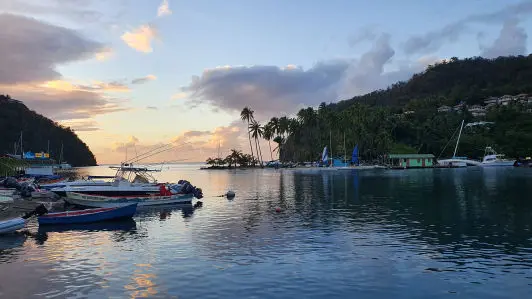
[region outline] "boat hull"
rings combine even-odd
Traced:
[[[39,217],[38,218],[39,225],[54,224],[69,224],[90,223],[123,218],[131,218],[137,210],[137,204],[132,204],[124,206],[112,208],[101,208],[77,211],[71,211],[52,213]]]
[[[159,205],[182,204],[188,204],[192,202],[193,198],[193,194],[177,194],[169,196],[142,196],[138,197],[134,196],[121,196],[115,197],[90,195],[71,192],[67,192],[65,200],[66,201],[71,204],[90,207],[100,207],[104,208],[113,207],[118,207],[135,203],[139,206],[154,206]]]
[[[479,165],[482,167],[508,167],[512,166],[512,168],[515,164],[515,161],[496,161],[494,162],[490,162],[484,163],[484,162]]]
[[[23,228],[25,225],[25,220],[21,218],[15,218],[8,220],[4,221],[0,221],[0,234],[3,234],[12,233],[18,230]]]

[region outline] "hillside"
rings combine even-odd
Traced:
[[[14,145],[19,139],[21,131],[23,132],[23,146],[25,151],[30,150],[34,152],[47,151],[48,140],[50,143],[50,156],[58,161],[62,143],[64,147],[64,160],[74,166],[89,166],[96,165],[95,157],[86,144],[69,128],[63,127],[51,120],[29,109],[19,101],[13,100],[8,96],[0,95],[0,127],[2,130],[0,134],[0,154],[13,153]]]
[[[377,91],[364,95],[354,97],[348,100],[340,101],[335,105],[340,109],[344,109],[355,103],[362,103],[372,105],[401,106],[407,103],[412,99],[437,98],[446,104],[452,105],[462,101],[468,104],[478,104],[488,97],[492,96],[515,95],[523,93],[532,94],[532,54],[527,56],[509,57],[500,57],[496,59],[487,59],[479,57],[462,59],[452,58],[448,61],[429,66],[424,72],[415,75],[406,82],[399,82],[384,90]]]
[[[288,161],[308,161],[318,159],[324,146],[331,147],[335,156],[349,155],[355,145],[359,145],[361,158],[365,160],[379,159],[390,153],[431,153],[436,156],[447,157],[452,156],[458,129],[462,120],[466,123],[490,122],[488,125],[468,126],[463,130],[457,155],[478,159],[482,157],[486,146],[492,146],[499,152],[513,158],[532,155],[532,54],[527,57],[502,57],[492,60],[480,58],[456,59],[430,66],[424,72],[414,75],[409,81],[397,83],[387,89],[331,104],[322,103],[317,110],[310,107],[300,110],[295,118],[273,118],[265,127],[273,141],[281,145],[281,159]],[[494,103],[483,102],[488,98],[496,99]],[[465,104],[456,106],[460,101]]]

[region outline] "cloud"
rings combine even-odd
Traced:
[[[12,97],[22,101],[31,109],[33,109],[39,113],[58,121],[88,119],[98,115],[129,110],[125,105],[126,101],[124,100],[110,97],[98,91],[91,91],[79,89],[69,89],[62,86],[48,86],[40,84],[19,84],[17,85],[0,85],[0,89],[4,93],[10,94]]]
[[[0,3],[0,11],[4,11],[12,13],[22,14],[36,16],[49,16],[66,18],[74,21],[77,23],[89,24],[99,22],[103,20],[105,16],[103,12],[94,7],[92,2],[96,2],[97,1],[77,0],[51,0],[47,1],[7,0],[2,0]]]
[[[432,61],[436,61],[435,57],[426,57],[418,61],[395,61],[395,69],[387,69],[391,64],[396,53],[390,43],[391,36],[387,34],[380,34],[374,42],[372,48],[365,53],[358,59],[329,60],[320,62],[308,69],[292,66],[287,67],[265,66],[240,66],[236,67],[226,66],[205,70],[202,75],[193,77],[187,86],[182,87],[180,97],[189,99],[188,104],[192,106],[206,104],[231,112],[238,112],[245,106],[249,106],[262,116],[267,116],[293,113],[304,106],[316,106],[321,102],[332,102],[384,88],[400,80],[407,80],[415,73],[423,70]]]
[[[125,32],[120,38],[130,47],[140,52],[149,53],[153,51],[151,44],[152,40],[156,38],[158,34],[157,33],[156,28],[152,25],[143,25],[138,28],[130,32],[130,31]]]
[[[76,31],[42,22],[31,18],[7,14],[0,14],[0,28],[4,28],[0,33],[0,66],[0,84],[12,84],[53,80],[62,77],[56,68],[60,65],[92,58],[106,47],[102,44],[85,38]]]
[[[336,85],[340,80],[348,66],[347,61],[328,61],[319,63],[307,70],[300,68],[289,67],[283,68],[275,66],[247,66],[234,67],[228,66],[205,70],[202,75],[193,77],[188,86],[183,87],[181,91],[189,98],[192,105],[207,104],[223,109],[233,111],[239,111],[245,106],[251,106],[258,111],[268,112],[291,111],[300,104],[318,104],[322,101],[332,100],[336,98]]]
[[[68,127],[74,131],[79,132],[86,132],[99,131],[98,125],[95,121],[91,120],[76,120],[72,121],[61,121],[60,124],[66,127]]]
[[[100,51],[96,53],[95,54],[95,58],[100,61],[104,61],[110,58],[114,53],[112,48],[111,48],[105,47],[107,48],[104,48]]]
[[[60,80],[56,80],[52,81],[47,81],[40,86],[56,89],[54,90],[71,91],[84,91],[107,92],[129,92],[130,90],[128,86],[122,83],[115,81],[110,82],[94,81],[88,84],[83,83],[77,84],[72,83],[68,81]]]
[[[146,109],[149,110],[158,110],[158,108],[154,106],[147,106]]]
[[[505,22],[502,27],[499,35],[492,45],[488,47],[483,49],[482,54],[483,57],[491,58],[495,58],[501,56],[514,55],[514,56],[526,54],[526,50],[527,34],[523,27],[519,27],[519,21],[515,19],[510,19]]]
[[[158,17],[161,17],[167,15],[171,15],[172,13],[171,9],[170,11],[168,0],[163,0],[159,7],[158,8],[158,14],[157,12]]]
[[[404,44],[404,50],[407,54],[428,53],[436,51],[446,42],[455,42],[465,33],[470,29],[470,25],[477,23],[492,24],[503,23],[509,19],[513,19],[520,16],[530,14],[532,13],[532,1],[525,1],[514,5],[510,5],[498,11],[491,13],[472,15],[449,24],[438,30],[428,32],[422,35],[411,36]]]
[[[184,138],[185,137],[197,137],[209,135],[211,134],[211,131],[187,131],[183,133]]]
[[[144,77],[133,79],[131,82],[131,84],[142,84],[151,81],[155,80],[158,78],[154,75],[151,75],[151,74]]]

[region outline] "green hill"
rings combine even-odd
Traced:
[[[467,126],[462,134],[457,155],[473,158],[482,158],[485,146],[491,146],[510,157],[532,156],[532,55],[515,57],[501,57],[496,59],[470,58],[460,60],[456,58],[429,67],[406,82],[398,82],[386,89],[331,104],[322,103],[318,109],[308,108],[300,110],[294,119],[273,118],[265,127],[274,132],[274,141],[281,144],[281,159],[287,161],[308,161],[317,159],[324,146],[331,146],[335,156],[349,155],[355,145],[359,145],[361,158],[365,160],[378,159],[389,153],[431,153],[436,156],[447,157],[452,155],[459,125],[463,119],[466,123],[493,122],[489,125]],[[506,103],[500,102],[489,107],[482,107],[485,99],[504,95],[519,96]],[[441,105],[453,106],[461,102],[465,103],[464,107],[445,112],[437,111]],[[483,110],[482,115],[472,114],[475,109]],[[481,104],[480,108],[471,106]]]
[[[0,154],[14,153],[14,143],[18,142],[22,130],[23,134],[23,146],[25,151],[29,150],[34,152],[47,151],[48,141],[50,142],[50,154],[52,158],[59,160],[61,145],[63,143],[63,159],[74,166],[91,166],[96,165],[95,157],[86,144],[69,128],[64,127],[53,121],[29,109],[22,103],[12,99],[8,96],[0,95],[0,127],[2,131],[0,134]]]
[[[514,57],[500,57],[496,59],[487,59],[479,57],[465,59],[461,60],[454,57],[447,61],[430,66],[423,72],[415,75],[406,82],[398,82],[386,89],[375,91],[365,95],[354,97],[348,100],[338,102],[336,105],[341,109],[347,108],[354,103],[361,103],[373,105],[403,106],[412,99],[437,98],[448,105],[463,101],[469,104],[479,104],[486,98],[492,96],[515,95],[523,93],[532,94],[532,55]]]

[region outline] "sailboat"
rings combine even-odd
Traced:
[[[443,159],[436,161],[441,165],[447,165],[447,166],[455,168],[460,167],[466,167],[467,165],[466,161],[468,157],[457,157],[456,154],[461,136],[464,124],[464,120],[462,120],[459,133],[455,147],[452,158],[447,159]],[[464,160],[463,162],[461,161],[455,161],[458,160]]]

